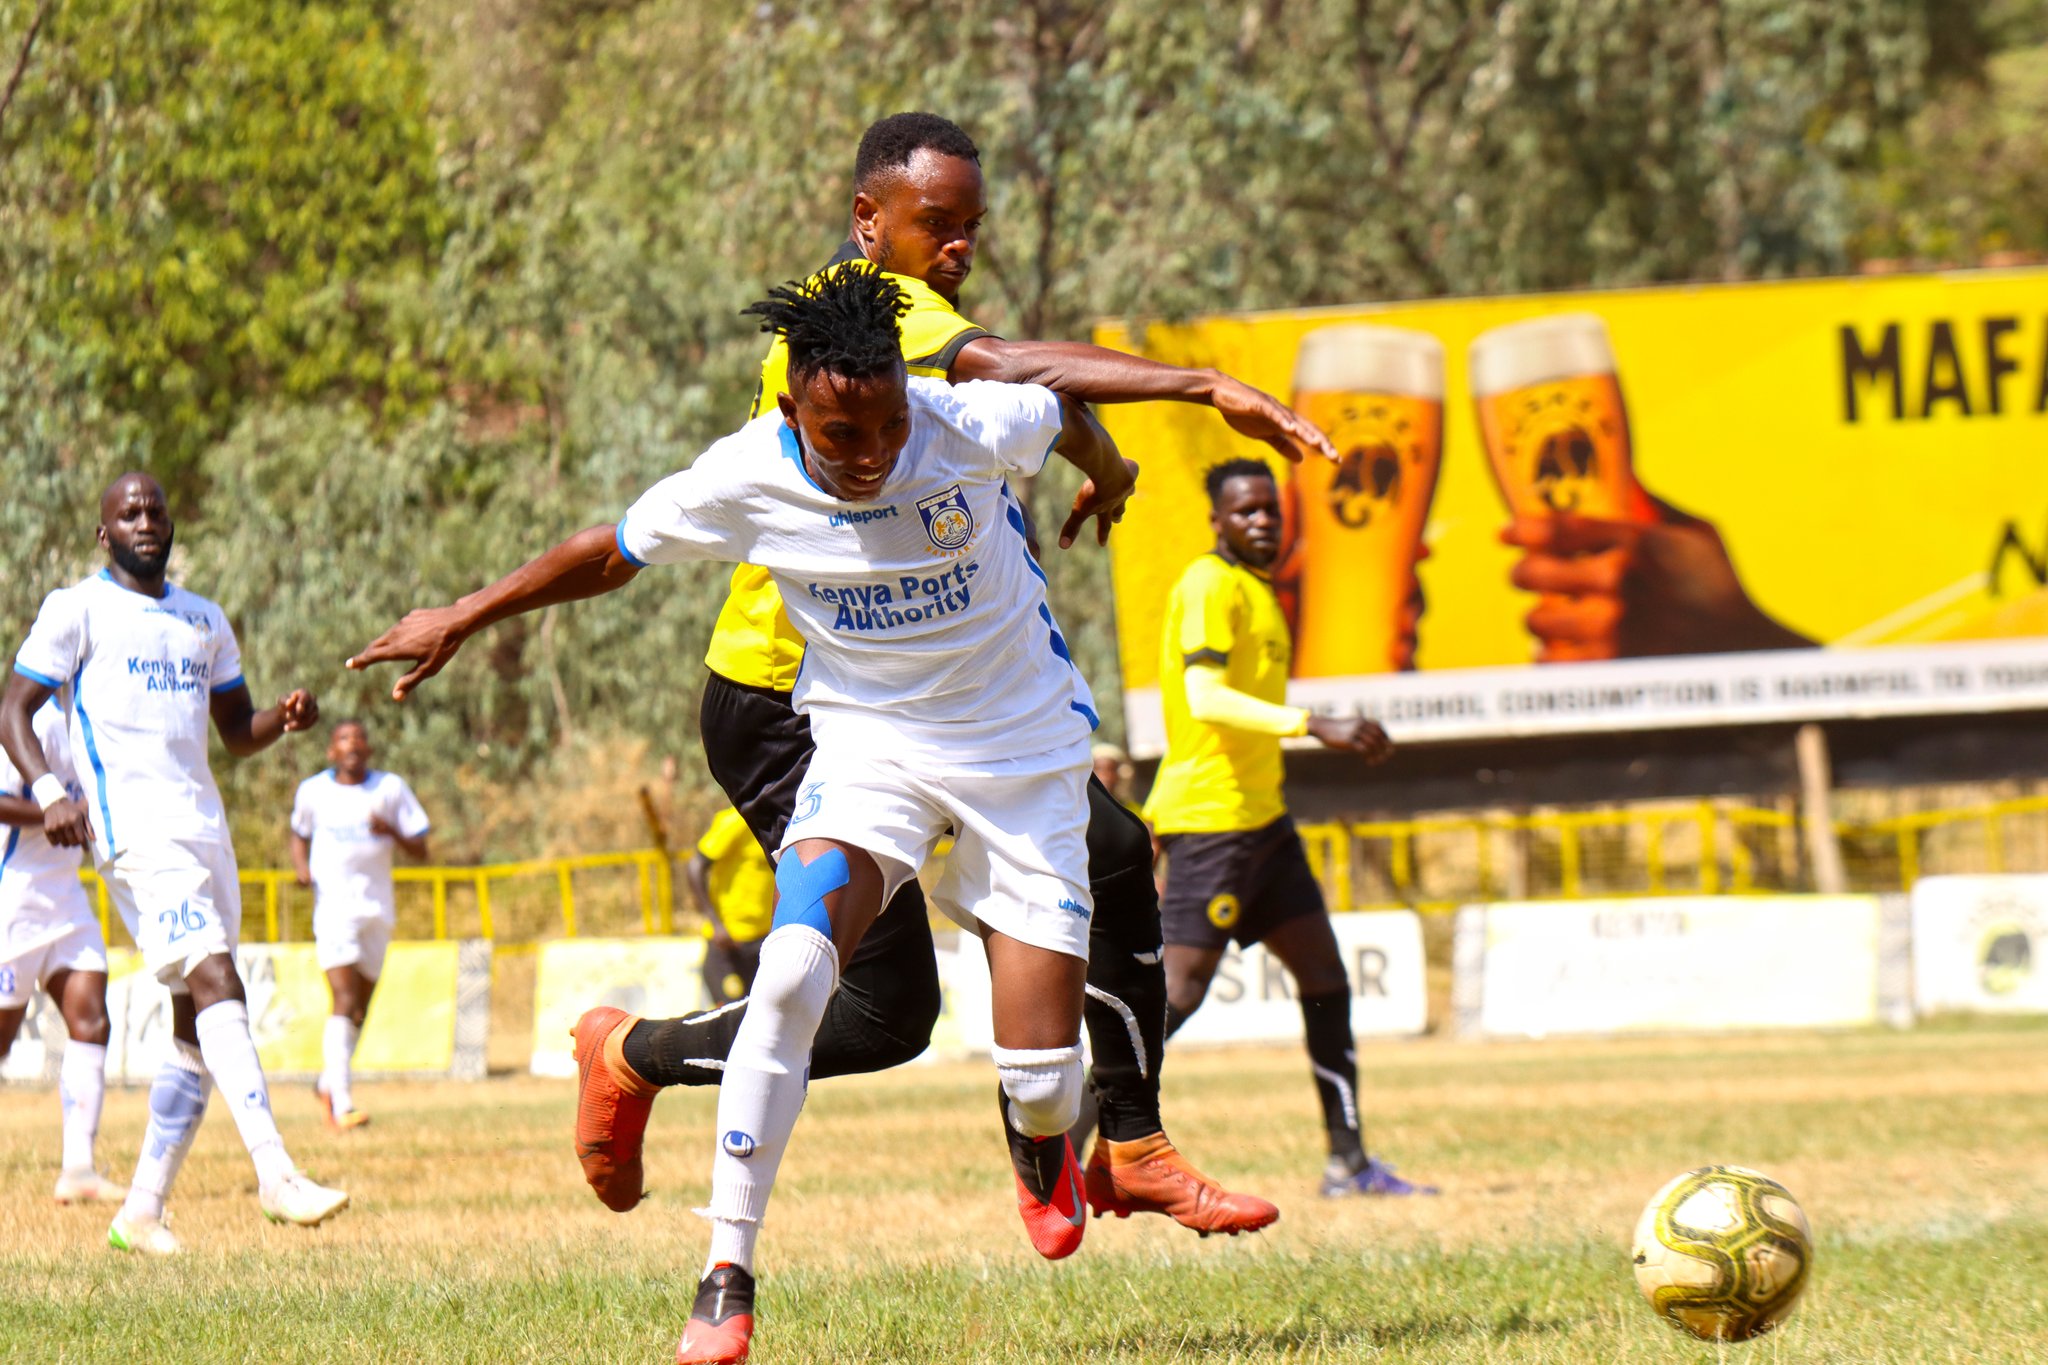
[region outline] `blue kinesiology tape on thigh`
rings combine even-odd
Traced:
[[[850,879],[850,868],[844,852],[832,847],[809,863],[803,863],[792,851],[780,860],[776,874],[778,896],[770,931],[794,924],[811,927],[830,941],[832,937],[831,923],[824,904],[827,896],[847,885]]]

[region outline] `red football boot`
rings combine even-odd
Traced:
[[[1064,1134],[1041,1138],[1027,1138],[1006,1127],[1010,1141],[1020,1214],[1034,1248],[1047,1260],[1065,1259],[1080,1247],[1086,1228],[1087,1211],[1082,1192],[1081,1169],[1070,1142]]]
[[[611,1007],[597,1007],[583,1013],[572,1032],[579,1075],[579,1092],[575,1123],[576,1152],[587,1182],[606,1206],[621,1213],[632,1209],[643,1197],[642,1141],[653,1101],[660,1089],[638,1076],[622,1057],[623,1040],[640,1018]]]
[[[677,1365],[735,1365],[748,1359],[754,1323],[753,1306],[755,1283],[753,1276],[740,1267],[721,1263],[702,1279],[691,1314],[677,1348]]]

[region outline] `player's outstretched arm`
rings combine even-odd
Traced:
[[[556,604],[603,595],[627,585],[639,569],[620,552],[615,524],[583,530],[496,582],[445,607],[416,609],[345,663],[349,669],[360,670],[379,663],[403,662],[414,666],[393,685],[392,700],[401,702],[422,682],[440,672],[470,635],[499,621]]]
[[[1092,517],[1097,521],[1097,545],[1106,544],[1112,525],[1121,519],[1136,479],[1139,465],[1121,457],[1112,439],[1084,403],[1066,395],[1059,395],[1063,429],[1053,449],[1086,476],[1058,538],[1061,549],[1070,548],[1083,524]]]
[[[40,808],[35,819],[26,823],[40,824],[51,843],[59,847],[86,847],[93,835],[86,807],[61,792],[61,781],[52,775],[33,727],[33,715],[55,691],[49,685],[16,671],[10,673],[4,691],[0,691],[0,741],[24,783],[30,799]],[[42,782],[47,776],[55,786]],[[37,792],[38,783],[46,790]]]
[[[1210,405],[1241,435],[1266,442],[1291,462],[1313,453],[1334,461],[1338,454],[1322,431],[1266,393],[1217,370],[1185,368],[1080,342],[1013,341],[981,336],[961,349],[948,374],[955,382],[973,379],[1040,384],[1057,392],[1091,402],[1183,401]]]
[[[245,684],[237,685],[211,694],[209,711],[225,747],[235,757],[249,757],[264,750],[284,735],[308,729],[319,720],[318,701],[305,689],[296,689],[280,698],[276,705],[258,711]]]

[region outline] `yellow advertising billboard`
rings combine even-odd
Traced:
[[[1271,578],[1292,630],[1291,700],[1380,718],[1397,739],[1418,740],[2048,706],[2048,270],[2015,270],[1510,297],[1266,313],[1097,331],[1100,343],[1182,365],[1216,367],[1285,398],[1333,437],[1342,459],[1289,467],[1194,404],[1105,406],[1103,420],[1144,474],[1111,550],[1127,716],[1133,753],[1160,753],[1161,620],[1169,589],[1191,561],[1215,548],[1203,473],[1225,459],[1262,458],[1277,472],[1288,524]]]

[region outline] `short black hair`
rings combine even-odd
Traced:
[[[862,136],[857,152],[853,183],[856,190],[867,186],[877,174],[907,166],[916,152],[925,149],[979,163],[979,151],[972,139],[957,124],[940,116],[923,112],[904,112],[888,116],[873,123]]]
[[[1218,463],[1209,467],[1205,474],[1205,487],[1212,506],[1217,502],[1225,485],[1232,479],[1248,477],[1261,478],[1278,483],[1269,465],[1255,459],[1239,458]]]
[[[353,727],[359,730],[368,738],[368,726],[362,719],[352,716],[345,716],[334,721],[330,728],[330,737],[345,728]]]
[[[872,378],[903,367],[899,319],[911,306],[908,297],[894,280],[864,263],[846,262],[830,268],[806,282],[791,282],[771,289],[769,298],[750,305],[741,312],[763,318],[762,330],[782,335],[788,347],[787,371],[793,389],[823,371],[847,378]]]

